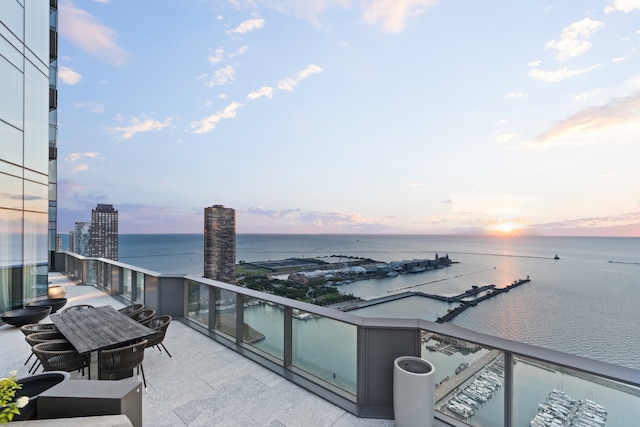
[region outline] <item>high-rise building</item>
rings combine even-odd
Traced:
[[[235,268],[236,246],[235,223],[235,210],[221,205],[215,205],[204,209],[204,277],[217,280],[226,283],[235,284]]]
[[[92,228],[90,222],[76,222],[75,224],[73,252],[83,256],[90,257],[92,256],[91,233]]]
[[[96,208],[91,210],[90,241],[90,253],[92,257],[99,257],[106,258],[118,261],[118,211],[114,209],[112,204],[98,204]]]
[[[56,89],[57,73],[57,1],[23,0],[3,0],[0,9],[0,73],[0,186],[4,195],[0,199],[0,311],[21,306],[34,297],[47,294],[50,256],[55,250],[56,224],[56,117],[57,95]]]
[[[75,244],[76,242],[75,233],[76,235],[75,231],[69,231],[68,238],[68,251],[76,253],[76,248]]]

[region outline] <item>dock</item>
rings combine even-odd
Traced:
[[[467,381],[485,367],[494,361],[501,353],[497,350],[492,350],[468,367],[441,384],[436,389],[435,397],[436,405],[438,406],[445,402],[441,402],[460,387]]]

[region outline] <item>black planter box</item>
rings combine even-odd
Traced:
[[[70,380],[51,388],[39,395],[37,402],[37,414],[39,419],[68,418],[84,416],[115,415],[125,414],[135,427],[142,427],[142,386],[140,381],[104,381]]]

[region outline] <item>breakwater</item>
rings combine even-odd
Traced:
[[[515,288],[531,281],[527,275],[527,278],[518,280],[507,286],[503,288],[493,288],[492,291],[475,299],[471,301],[467,301],[463,302],[457,307],[448,312],[444,315],[436,319],[436,322],[439,323],[449,322],[458,315],[470,307],[475,306],[480,302],[498,295],[505,292],[509,292],[513,288]]]

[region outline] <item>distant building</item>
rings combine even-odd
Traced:
[[[92,257],[101,257],[117,261],[118,259],[118,211],[114,209],[112,204],[98,204],[96,208],[91,210],[91,230],[90,234],[91,238],[90,248]]]
[[[61,233],[57,233],[56,236],[56,241],[55,250],[56,252],[60,252],[63,250],[62,245],[62,235]]]
[[[235,284],[235,269],[236,247],[235,222],[235,210],[221,205],[215,205],[204,209],[204,277],[220,281],[226,283]]]
[[[75,235],[76,235],[75,231],[69,231],[68,240],[68,251],[76,253],[76,246],[75,244],[76,240]]]
[[[75,222],[75,230],[73,233],[73,250],[69,250],[80,255],[88,257],[92,256],[91,247],[91,222]]]

